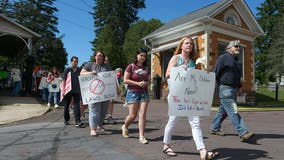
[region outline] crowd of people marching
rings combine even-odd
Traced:
[[[75,55],[70,59],[71,65],[64,70],[62,74],[54,67],[49,70],[42,70],[39,68],[34,69],[35,90],[40,91],[41,99],[47,106],[57,108],[62,104],[64,107],[64,125],[70,125],[70,115],[69,111],[71,106],[73,109],[75,124],[78,128],[84,125],[82,122],[82,117],[85,118],[85,110],[88,106],[89,115],[88,119],[90,131],[90,136],[97,137],[100,133],[105,131],[104,124],[104,119],[107,118],[109,123],[114,124],[115,122],[112,117],[113,113],[113,106],[114,100],[110,99],[103,101],[90,103],[87,105],[82,105],[82,98],[80,89],[79,76],[90,75],[96,75],[102,72],[113,71],[110,63],[103,52],[97,51],[94,56],[92,62],[83,63],[79,68],[78,64],[79,60]],[[240,137],[241,141],[245,141],[251,138],[254,134],[249,131],[244,121],[237,111],[236,98],[237,92],[241,93],[241,71],[235,57],[239,52],[239,40],[230,42],[224,55],[220,56],[213,70],[216,74],[217,88],[220,100],[220,106],[210,127],[209,132],[214,135],[224,136],[224,134],[221,130],[221,123],[228,117],[232,122],[234,128]],[[122,82],[127,86],[125,97],[125,105],[127,105],[129,111],[121,128],[122,137],[126,138],[130,137],[129,127],[138,116],[139,142],[143,144],[150,143],[145,134],[147,113],[148,104],[150,100],[148,87],[151,82],[150,75],[150,70],[147,64],[147,51],[143,49],[139,48],[134,57],[134,62],[127,65],[123,74],[121,68],[115,69],[117,83],[118,87]],[[195,68],[196,53],[195,53],[193,41],[191,37],[183,37],[180,41],[168,65],[165,77],[170,80],[170,71],[172,67]],[[198,116],[188,116],[187,118],[190,125],[194,142],[202,160],[215,159],[219,154],[218,152],[208,151],[205,146],[200,125],[200,120]],[[168,156],[178,156],[171,145],[172,133],[179,117],[170,115],[164,130],[163,147],[163,152]],[[66,87],[68,79],[68,73],[71,86],[71,90],[68,91],[60,89]],[[120,95],[122,91],[117,87],[116,92]],[[12,73],[18,74],[19,70],[15,69]],[[20,79],[16,75],[14,79]],[[167,84],[171,85],[169,80]]]

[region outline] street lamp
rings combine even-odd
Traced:
[[[278,101],[278,93],[279,85],[281,81],[281,77],[279,73],[276,73],[275,77],[276,75],[276,84],[275,97],[276,101]]]

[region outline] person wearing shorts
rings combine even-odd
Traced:
[[[129,137],[128,128],[133,122],[136,118],[139,113],[139,120],[138,124],[139,128],[139,139],[140,143],[145,144],[149,143],[148,142],[148,141],[145,137],[144,132],[145,134],[146,118],[146,114],[149,101],[148,86],[150,78],[149,77],[150,73],[147,66],[146,65],[147,58],[147,54],[146,50],[142,49],[138,49],[136,55],[135,62],[128,65],[126,68],[124,75],[124,83],[128,85],[128,87],[126,95],[126,102],[128,106],[129,112],[122,127],[122,136],[126,138],[128,138]]]

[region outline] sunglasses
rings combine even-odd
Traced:
[[[240,48],[240,46],[233,46],[236,48]]]

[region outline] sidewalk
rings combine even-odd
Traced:
[[[34,117],[40,116],[47,112],[49,109],[49,107],[42,105],[33,97],[17,97],[5,96],[1,96],[0,99],[0,125],[14,122]]]

